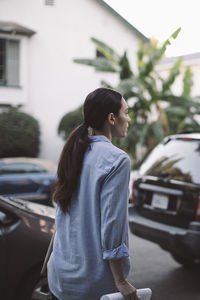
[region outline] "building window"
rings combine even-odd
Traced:
[[[55,4],[55,0],[45,0],[45,5],[52,6]]]
[[[105,57],[104,54],[102,54],[97,48],[96,50],[96,57]]]
[[[0,38],[0,85],[3,86],[19,86],[19,40],[5,39]]]

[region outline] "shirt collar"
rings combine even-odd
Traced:
[[[106,136],[102,135],[98,135],[94,136],[91,136],[89,137],[92,143],[93,142],[107,142],[111,143],[111,142]]]

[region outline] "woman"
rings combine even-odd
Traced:
[[[127,103],[120,94],[113,90],[105,88],[98,88],[87,96],[83,106],[84,123],[72,132],[63,149],[58,166],[58,179],[55,190],[55,200],[57,204],[55,224],[56,228],[53,251],[48,264],[48,280],[50,289],[56,299],[63,300],[98,300],[104,294],[120,291],[126,300],[137,300],[136,290],[126,279],[130,266],[129,262],[128,243],[127,208],[128,198],[128,188],[130,172],[130,162],[126,153],[113,145],[111,142],[113,137],[126,137],[129,119]],[[88,127],[92,128],[93,136],[88,136]]]

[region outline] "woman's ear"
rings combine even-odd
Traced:
[[[109,124],[114,125],[115,121],[115,117],[113,113],[109,113],[108,115],[108,119],[107,119]]]

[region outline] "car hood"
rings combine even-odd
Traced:
[[[56,208],[48,206],[40,204],[35,203],[17,198],[11,197],[7,198],[7,197],[0,196],[0,201],[5,202],[10,205],[34,214],[38,215],[52,219],[55,219]]]
[[[56,174],[54,173],[23,173],[21,174],[17,173],[15,174],[0,174],[0,181],[7,180],[18,180],[27,179],[38,180],[46,180],[44,179],[51,180],[56,180]]]

